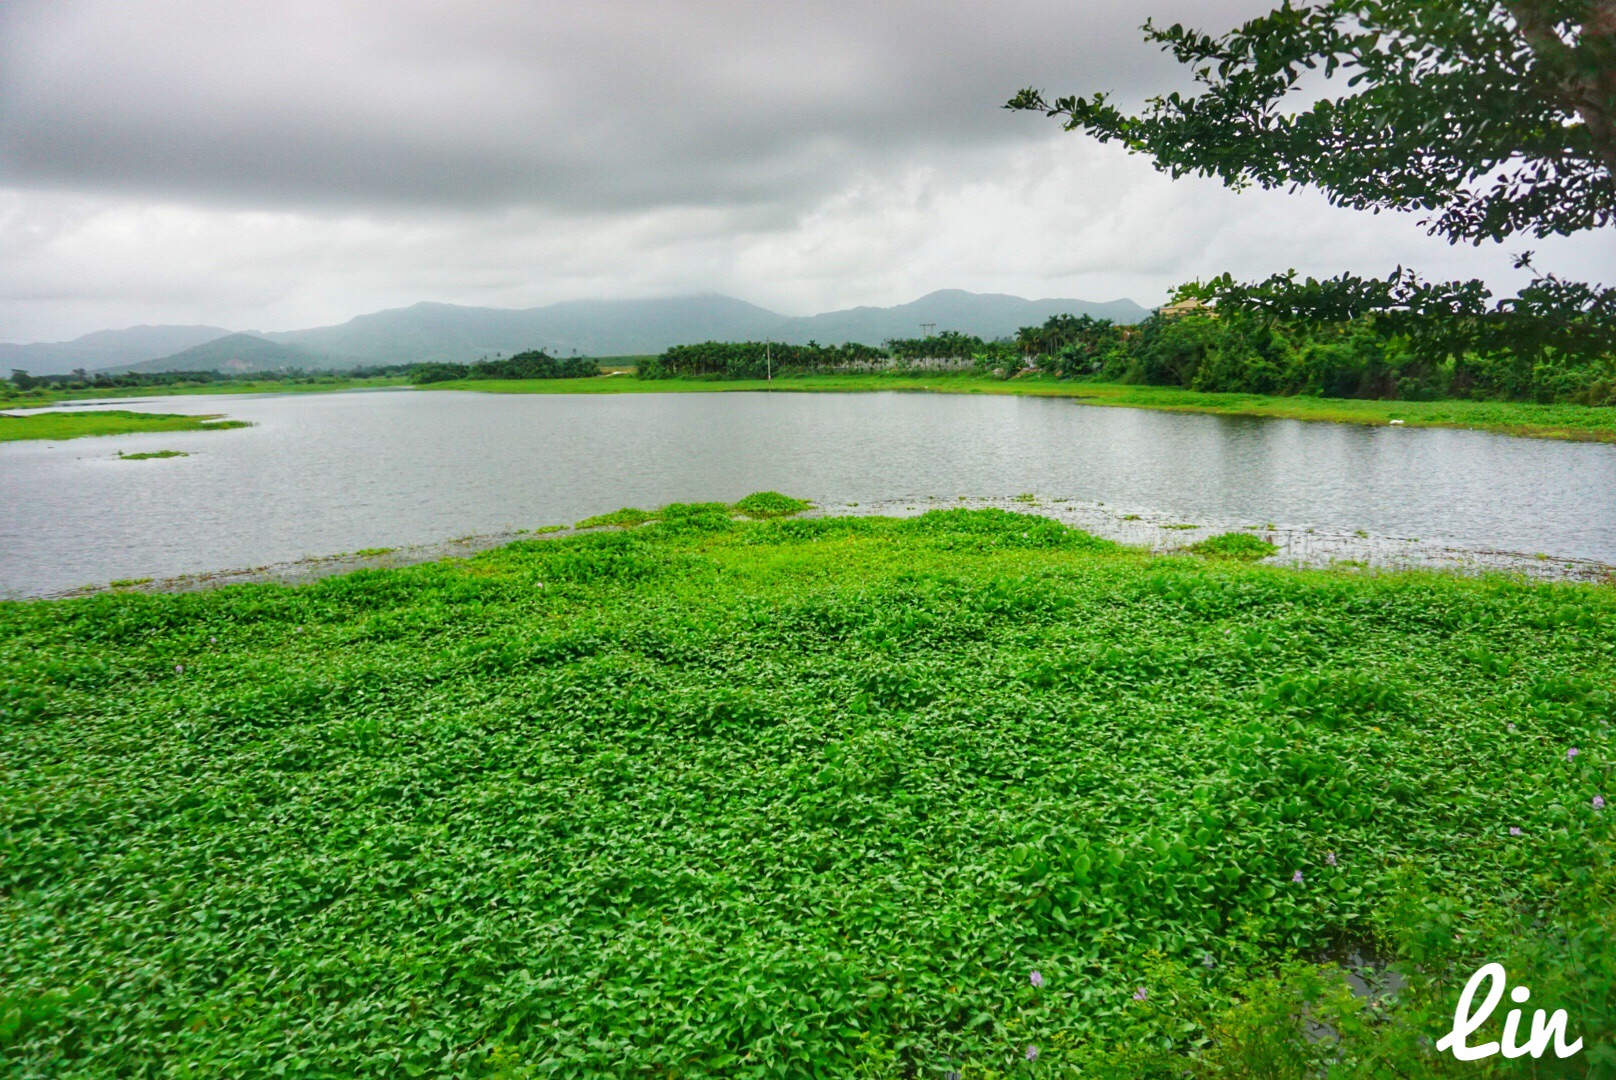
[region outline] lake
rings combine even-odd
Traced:
[[[1037,494],[1199,522],[1260,523],[1419,538],[1428,542],[1616,563],[1616,446],[1531,440],[1469,431],[1358,426],[1094,407],[1056,398],[905,393],[702,393],[551,396],[395,391],[145,399],[146,411],[224,414],[253,423],[249,429],[0,444],[0,594],[27,597],[121,579],[157,578],[564,523],[628,505],[734,499],[765,488],[830,504]],[[186,451],[190,457],[128,462],[115,452]]]

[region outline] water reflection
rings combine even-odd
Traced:
[[[0,445],[0,592],[31,595],[117,579],[169,576],[571,521],[621,506],[735,498],[762,488],[837,503],[1035,493],[1171,517],[1421,537],[1424,541],[1616,562],[1616,446],[1516,439],[1468,431],[1354,426],[1087,407],[1062,399],[905,393],[813,394],[497,395],[403,392],[151,399],[153,411],[228,414],[254,423],[250,429]],[[185,450],[191,457],[145,462],[118,462],[118,451]]]

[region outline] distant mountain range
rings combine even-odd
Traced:
[[[555,355],[618,356],[655,354],[674,344],[771,339],[792,344],[858,342],[875,345],[889,339],[921,336],[923,325],[989,338],[1011,335],[1021,326],[1038,325],[1054,314],[1090,315],[1131,324],[1149,313],[1131,300],[1098,302],[1070,299],[1029,300],[1012,296],[942,289],[908,304],[887,308],[861,307],[803,317],[785,316],[728,296],[710,295],[648,300],[576,301],[529,309],[493,309],[424,302],[356,317],[340,325],[285,332],[237,333],[214,327],[144,326],[121,331],[99,331],[71,342],[23,345],[0,344],[0,365],[40,375],[86,370],[269,370],[283,367],[330,368],[437,361],[467,361],[541,348]]]
[[[230,334],[229,330],[212,326],[142,326],[120,330],[97,331],[68,342],[28,344],[0,344],[0,375],[18,367],[33,374],[64,374],[80,368],[92,371],[164,357]]]
[[[171,355],[124,366],[119,370],[148,372],[171,371],[210,371],[244,373],[295,367],[305,369],[356,366],[357,361],[340,362],[339,358],[245,333],[229,334]]]

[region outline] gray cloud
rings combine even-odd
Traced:
[[[0,51],[0,176],[12,183],[292,206],[533,204],[587,210],[802,200],[824,194],[851,170],[884,168],[922,153],[945,157],[1049,137],[1051,125],[997,107],[1022,84],[1109,88],[1133,97],[1179,78],[1169,62],[1138,42],[1144,6],[1047,0],[1015,3],[836,0],[616,0],[610,3],[462,4],[430,0],[233,0],[226,4],[196,0],[25,0],[10,7]],[[1170,0],[1149,5],[1154,14],[1227,21],[1262,4]]]
[[[1250,278],[1294,266],[1306,273],[1385,273],[1400,262],[1440,276],[1478,276],[1513,285],[1505,248],[1452,248],[1425,236],[1409,217],[1335,211],[1315,195],[1232,194],[1210,180],[1168,181],[1144,160],[1060,131],[1052,121],[999,108],[1019,86],[1112,91],[1129,101],[1186,85],[1183,72],[1138,37],[1146,16],[1219,30],[1271,6],[1274,0],[1022,0],[1003,4],[976,0],[611,0],[530,3],[519,0],[0,0],[0,341],[60,339],[103,327],[165,322],[273,330],[312,326],[419,300],[522,307],[563,300],[721,291],[792,314],[907,301],[935,288],[1157,302],[1173,283],[1227,271]],[[1540,265],[1583,277],[1616,277],[1606,236],[1536,244]]]

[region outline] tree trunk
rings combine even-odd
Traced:
[[[1574,43],[1565,41],[1556,31],[1552,17],[1545,9],[1552,6],[1542,0],[1506,0],[1505,6],[1514,18],[1520,33],[1538,59],[1554,72],[1562,92],[1562,100],[1578,114],[1589,131],[1597,159],[1611,177],[1616,178],[1616,0],[1588,0],[1588,12]]]

